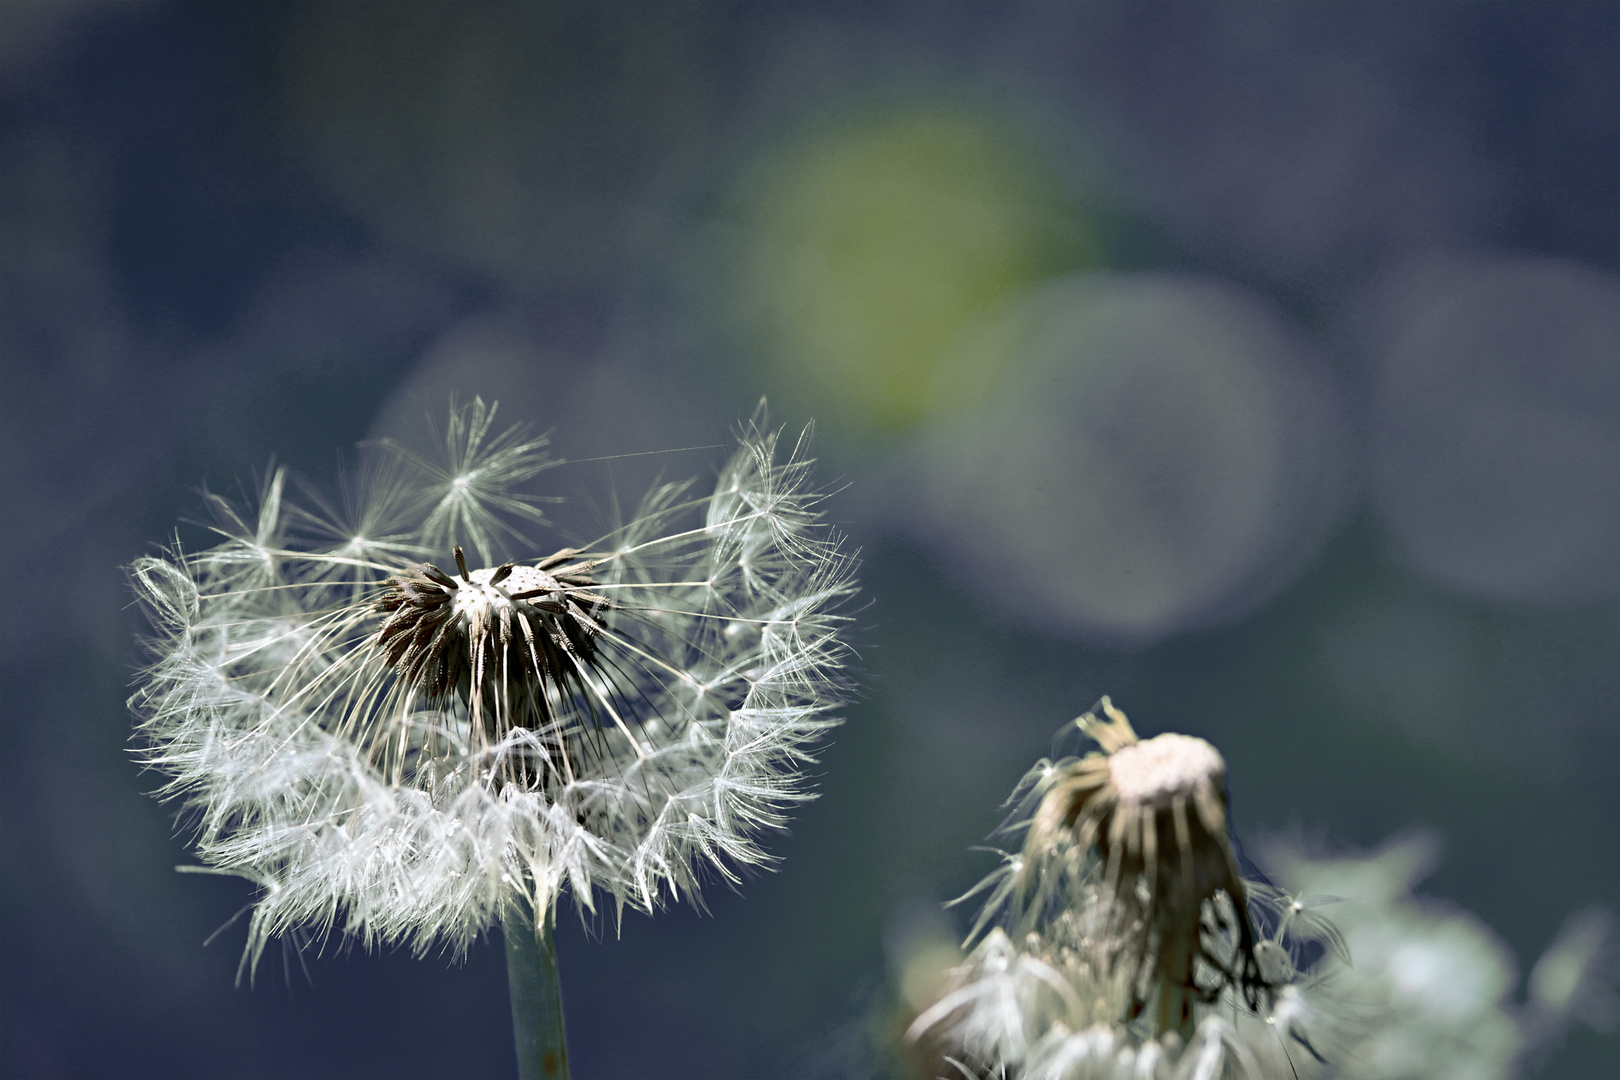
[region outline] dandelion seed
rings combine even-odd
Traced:
[[[582,549],[534,543],[541,501],[516,487],[554,465],[542,440],[515,428],[490,437],[495,408],[478,401],[451,412],[438,459],[387,442],[364,448],[359,478],[344,501],[292,506],[285,470],[274,469],[250,508],[210,495],[221,543],[203,552],[172,551],[136,562],[131,577],[151,616],[153,657],[133,697],[144,761],[169,777],[161,792],[191,809],[202,864],[259,885],[243,964],[250,971],[269,938],[297,932],[460,953],[493,923],[529,909],[548,920],[564,888],[589,911],[600,894],[644,910],[678,897],[700,904],[701,879],[771,862],[760,835],[784,824],[789,807],[810,798],[803,772],[815,742],[832,724],[844,685],[841,605],[853,593],[852,562],[820,519],[802,442],[779,460],[777,438],[757,416],[709,496],[675,484],[653,491],[630,523]]]

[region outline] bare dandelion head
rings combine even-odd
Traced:
[[[1206,740],[1172,733],[1140,741],[1126,716],[1104,697],[1097,712],[1086,713],[1075,724],[1103,749],[1052,769],[1044,779],[1023,850],[1026,866],[1050,854],[1071,851],[1083,858],[1095,851],[1095,883],[1114,939],[1121,943],[1119,961],[1130,971],[1134,1014],[1154,1001],[1158,1030],[1192,1035],[1195,1002],[1213,1002],[1227,987],[1238,987],[1250,1008],[1259,1009],[1267,984],[1255,956],[1255,940],[1242,879],[1228,839],[1224,759]]]
[[[1510,956],[1476,918],[1411,893],[1435,856],[1432,837],[1398,839],[1373,855],[1323,858],[1274,841],[1268,862],[1312,891],[1293,893],[1239,875],[1227,833],[1224,760],[1206,740],[1171,733],[1143,740],[1106,697],[1075,724],[1101,748],[1081,758],[1037,762],[1014,791],[1010,831],[1024,844],[970,894],[989,893],[967,945],[973,946],[934,1001],[923,1006],[907,1034],[920,1051],[970,1077],[1133,1078],[1159,1080],[1367,1076],[1507,1076],[1580,1013],[1602,1020],[1613,990],[1592,980],[1612,939],[1608,913],[1590,909],[1574,919],[1532,972],[1529,1001],[1515,1001]]]
[[[598,892],[647,910],[674,896],[698,902],[702,878],[770,862],[759,835],[785,823],[787,807],[808,798],[803,773],[813,743],[830,725],[844,685],[841,605],[853,591],[850,560],[820,521],[802,444],[778,461],[776,437],[755,418],[710,495],[672,484],[651,492],[632,521],[584,548],[536,546],[529,537],[544,515],[518,485],[554,464],[543,442],[516,429],[489,437],[494,409],[478,402],[453,412],[438,460],[384,442],[367,448],[356,490],[343,505],[292,506],[282,470],[273,470],[252,510],[210,495],[221,543],[201,553],[175,551],[133,565],[135,587],[152,615],[154,657],[133,698],[147,761],[170,777],[162,793],[183,798],[195,814],[202,863],[260,885],[248,947],[253,960],[269,937],[297,930],[460,950],[520,899],[545,912],[565,886],[588,909]],[[471,544],[482,564],[471,569],[456,534]]]
[[[1299,940],[1317,918],[1294,910],[1292,897],[1258,885],[1268,935],[1258,937],[1250,886],[1241,878],[1227,832],[1224,758],[1206,740],[1174,733],[1140,740],[1125,714],[1106,698],[1074,724],[1100,748],[1082,757],[1035,763],[1014,791],[1008,831],[1024,840],[970,895],[989,893],[968,942],[976,944],[939,1001],[918,1015],[911,1037],[954,1048],[978,1075],[1198,1077],[1260,1076],[1237,1016],[1268,1011],[1280,990],[1300,983],[1310,947]],[[1305,1040],[1297,1024],[1287,1034],[1298,1044]]]

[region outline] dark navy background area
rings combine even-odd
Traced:
[[[1620,265],[1620,7],[1610,3],[453,5],[95,4],[9,0],[0,9],[0,394],[5,566],[0,673],[0,1074],[18,1077],[485,1077],[515,1072],[499,931],[461,962],[324,947],[269,955],[254,986],[236,984],[247,882],[188,873],[186,837],[135,760],[127,705],[143,627],[121,568],[176,536],[206,544],[198,490],[251,491],[272,457],[325,485],[356,441],[411,432],[448,391],[501,398],[501,416],[551,429],[557,453],[576,460],[714,444],[767,393],[780,423],[816,421],[831,515],[864,550],[860,694],[817,765],[820,795],[772,845],[781,868],[706,893],[708,909],[579,919],[566,899],[557,934],[575,1076],[882,1075],[900,1027],[896,971],[918,927],[962,931],[964,913],[939,909],[994,865],[971,851],[999,823],[998,803],[1064,722],[1111,693],[1144,734],[1175,729],[1211,738],[1227,755],[1238,838],[1292,831],[1330,846],[1367,848],[1414,826],[1443,836],[1444,860],[1422,891],[1475,912],[1529,968],[1573,910],[1620,901],[1620,620],[1614,555],[1526,583],[1482,556],[1449,562],[1448,538],[1490,531],[1495,511],[1442,537],[1394,450],[1372,327],[1407,261],[1429,255],[1562,268],[1611,290]],[[1029,588],[986,553],[957,494],[994,486],[950,454],[974,398],[848,288],[864,231],[839,223],[916,170],[943,185],[966,175],[1037,223],[1025,248],[997,233],[982,254],[976,202],[910,266],[947,315],[898,314],[920,333],[1073,275],[1148,272],[1216,278],[1263,300],[1319,358],[1343,431],[1332,498],[1234,556],[1230,575],[1122,631],[1077,554],[1072,585]],[[580,464],[556,472],[584,531],[591,511],[662,476],[706,475],[720,450]],[[1580,1029],[1533,1067],[1547,1077],[1616,1076],[1617,1036]],[[1546,495],[1562,533],[1609,537],[1620,488],[1615,461],[1592,466],[1607,500]],[[1026,472],[1029,490],[1061,500],[1070,446],[1058,430]],[[1557,403],[1613,445],[1620,403],[1597,392]],[[934,138],[973,168],[929,171]],[[846,327],[855,361],[814,350]],[[1598,356],[1588,385],[1609,386],[1619,359]]]

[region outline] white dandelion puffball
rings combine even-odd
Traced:
[[[292,505],[284,469],[271,472],[252,512],[210,495],[221,543],[199,554],[176,549],[135,563],[131,575],[154,625],[153,656],[132,699],[146,763],[168,776],[160,794],[182,799],[196,821],[198,854],[206,867],[259,885],[246,956],[256,959],[269,937],[295,931],[458,952],[517,903],[548,912],[566,884],[582,908],[593,909],[595,890],[646,911],[673,897],[696,901],[704,872],[735,880],[738,868],[769,863],[758,833],[785,824],[787,807],[810,798],[803,772],[812,743],[833,724],[842,686],[841,606],[853,591],[852,562],[819,518],[802,443],[778,462],[775,437],[755,417],[709,495],[683,483],[653,490],[630,522],[583,549],[534,542],[545,517],[519,486],[556,462],[518,428],[490,437],[494,409],[479,401],[451,412],[440,461],[387,442],[368,446],[346,504]],[[460,541],[482,565],[469,569]]]

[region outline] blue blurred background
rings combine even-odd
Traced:
[[[1226,752],[1239,839],[1289,832],[1324,845],[1370,846],[1411,825],[1439,830],[1446,856],[1425,890],[1478,913],[1529,968],[1570,911],[1620,899],[1620,213],[1620,5],[1602,4],[89,4],[8,0],[0,10],[0,241],[5,593],[0,1068],[7,1076],[495,1076],[515,1073],[499,938],[467,960],[289,952],[252,988],[233,986],[243,925],[212,935],[251,898],[245,882],[174,873],[190,855],[130,754],[127,696],[141,623],[120,570],[199,510],[198,485],[249,488],[272,454],[323,485],[356,440],[415,434],[452,392],[500,399],[500,418],[536,422],[572,460],[717,444],[763,394],[790,428],[814,418],[830,513],[865,551],[861,694],[821,760],[820,798],[775,842],[782,869],[708,894],[709,916],[683,910],[584,927],[567,911],[558,931],[576,1076],[885,1076],[928,952],[964,927],[941,906],[993,866],[981,844],[1008,789],[1066,721],[1109,692],[1143,730],[1199,733]],[[566,536],[586,534],[656,477],[703,474],[721,452],[702,449],[555,469]],[[1545,1076],[1615,1076],[1618,1039],[1580,1030],[1539,1066]]]

